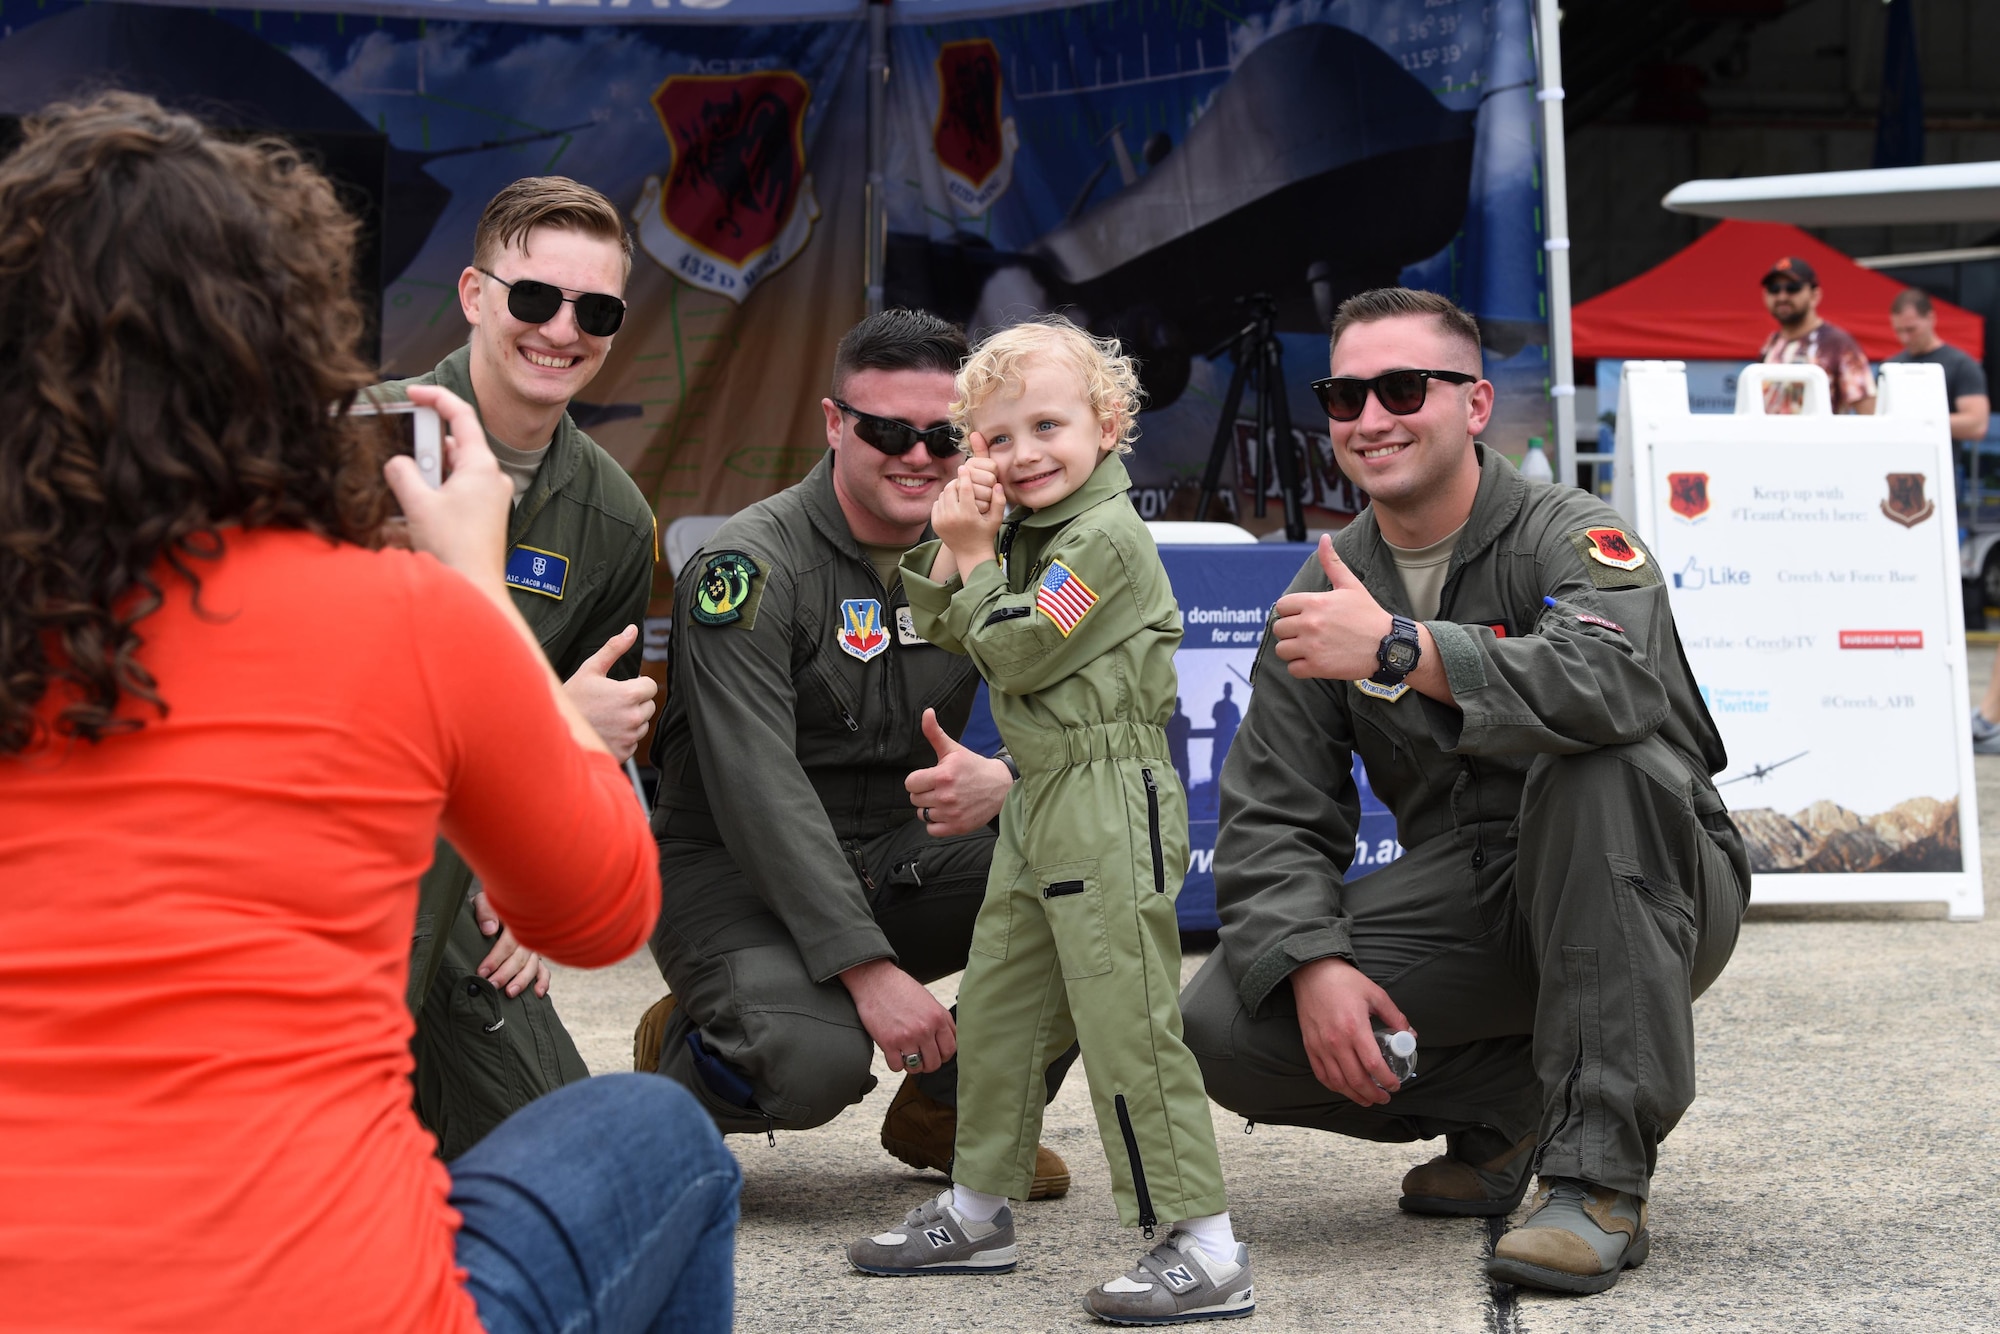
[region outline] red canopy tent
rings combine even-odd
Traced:
[[[1784,224],[1725,220],[1662,264],[1573,308],[1574,353],[1575,357],[1751,361],[1775,325],[1763,306],[1758,284],[1777,259],[1789,255],[1805,258],[1816,270],[1823,293],[1818,314],[1853,335],[1871,360],[1878,361],[1902,350],[1888,327],[1889,306],[1903,284],[1864,267],[1798,228]],[[1979,360],[1984,354],[1984,318],[1935,298],[1938,337]]]

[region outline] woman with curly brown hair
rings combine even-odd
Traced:
[[[19,151],[0,164],[0,934],[11,959],[0,984],[0,1283],[8,1325],[39,1329],[477,1330],[726,1328],[737,1170],[704,1117],[675,1085],[635,1075],[583,1082],[529,1107],[446,1170],[411,1112],[404,979],[417,882],[440,830],[464,851],[522,941],[572,964],[610,964],[645,942],[659,903],[654,846],[622,774],[560,689],[506,593],[502,560],[510,492],[467,405],[443,390],[411,391],[445,417],[452,477],[435,492],[343,410],[375,375],[355,353],[362,315],[349,290],[355,229],[326,180],[280,143],[228,144],[143,97],[112,95],[30,119]],[[393,489],[419,552],[370,549]],[[490,777],[529,773],[532,790]]]

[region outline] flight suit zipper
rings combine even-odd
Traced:
[[[1153,1240],[1157,1221],[1152,1206],[1137,1140],[1124,1094],[1115,1094],[1114,1102],[1116,1114],[1130,1163],[1139,1215],[1139,1222],[1146,1240]]]
[[[859,732],[859,724],[845,702],[837,679],[816,656],[810,662],[811,671],[817,677],[846,728],[851,732]]]
[[[1486,865],[1486,826],[1480,822],[1480,772],[1472,767],[1472,760],[1466,757],[1466,794],[1472,818],[1472,871]]]
[[[1156,893],[1164,893],[1165,885],[1164,862],[1160,822],[1159,792],[1151,769],[1142,767],[1141,773],[1147,795],[1149,835]]]

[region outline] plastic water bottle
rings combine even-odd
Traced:
[[[1408,1030],[1392,1031],[1377,1023],[1374,1028],[1376,1038],[1386,1064],[1399,1081],[1406,1084],[1415,1078],[1417,1062],[1417,1041],[1414,1033]]]
[[[1552,482],[1554,478],[1554,470],[1545,452],[1543,440],[1538,437],[1530,439],[1520,470],[1523,477],[1531,481]]]

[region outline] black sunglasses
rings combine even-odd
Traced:
[[[1775,295],[1795,295],[1805,290],[1805,284],[1790,280],[1766,280],[1762,285],[1765,292]]]
[[[540,281],[527,279],[510,282],[481,267],[480,272],[500,283],[508,289],[508,310],[513,317],[527,324],[539,326],[555,318],[563,303],[568,302],[574,304],[577,327],[583,332],[592,336],[609,337],[621,328],[627,304],[618,297],[596,293],[580,293],[573,297],[564,296],[564,289]]]
[[[909,452],[921,440],[933,457],[941,457],[956,450],[955,434],[949,423],[940,423],[929,428],[919,429],[905,422],[860,411],[842,400],[835,399],[834,403],[839,410],[856,418],[855,435],[887,456],[899,457]]]
[[[1370,379],[1331,377],[1315,381],[1310,385],[1330,419],[1343,422],[1354,421],[1361,416],[1371,389],[1385,410],[1394,415],[1406,416],[1419,412],[1426,400],[1429,381],[1437,380],[1452,384],[1474,384],[1479,377],[1458,372],[1413,369],[1392,371]]]

